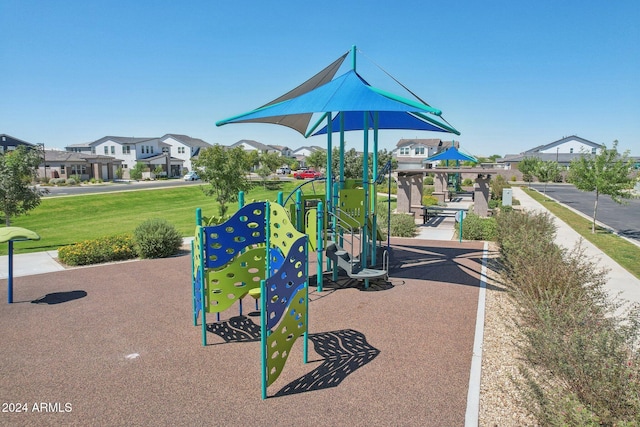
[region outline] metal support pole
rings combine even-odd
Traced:
[[[323,244],[322,233],[321,233],[323,221],[324,211],[323,203],[319,201],[317,209],[317,245],[316,249],[317,253],[317,291],[322,293],[323,287],[322,263],[323,253]]]
[[[363,207],[365,211],[365,215],[363,227],[362,245],[360,262],[362,266],[366,266],[368,261],[368,223],[370,207],[369,206],[369,173],[368,169],[369,131],[368,112],[364,112],[363,125],[364,132],[363,151],[363,177],[364,199]]]
[[[8,299],[9,304],[13,303],[13,241],[9,239],[8,244]]]

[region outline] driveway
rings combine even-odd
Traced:
[[[627,238],[632,239],[640,243],[640,199],[627,199],[623,205],[614,202],[609,195],[600,195],[598,202],[597,220]],[[572,185],[564,184],[548,184],[546,190],[546,195],[592,218],[595,200],[595,192],[584,192],[577,189]],[[544,184],[532,184],[531,187],[543,193]]]

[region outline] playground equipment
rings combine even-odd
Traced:
[[[277,203],[257,202],[242,206],[243,199],[241,194],[241,208],[228,220],[221,224],[212,226],[202,226],[202,216],[199,208],[196,212],[196,232],[192,247],[192,273],[194,326],[200,314],[202,326],[202,344],[207,346],[207,312],[219,314],[250,293],[255,298],[261,298],[262,397],[266,399],[267,387],[275,381],[281,373],[293,344],[299,336],[304,336],[304,361],[307,362],[308,312],[308,271],[307,236],[295,229],[283,207]]]
[[[9,304],[13,303],[13,242],[16,241],[35,240],[39,240],[40,236],[36,233],[27,229],[19,227],[5,227],[0,229],[0,243],[8,242],[8,302]]]

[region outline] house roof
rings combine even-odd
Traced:
[[[431,139],[400,139],[396,145],[398,148],[406,146],[411,146],[419,144],[432,147],[440,146],[443,141],[438,138],[433,138]]]
[[[98,161],[102,163],[104,162],[121,163],[122,160],[109,156],[85,153],[55,150],[45,150],[44,156],[47,162],[85,162]]]
[[[181,142],[186,145],[192,147],[196,147],[205,148],[213,146],[202,139],[197,138],[193,138],[189,136],[180,134],[167,134],[160,138],[160,141],[170,137]]]
[[[539,146],[526,151],[523,153],[533,153],[547,150],[563,144],[569,141],[574,140],[589,146],[593,148],[602,148],[602,144],[598,144],[575,135],[571,135],[573,136],[564,137],[561,139],[548,144]]]
[[[253,140],[248,140],[244,139],[238,141],[230,146],[230,148],[233,148],[242,145],[247,145],[251,146],[260,151],[266,151],[273,150],[274,148],[270,146]]]
[[[117,143],[122,145],[127,144],[136,144],[140,143],[159,139],[155,137],[143,137],[139,138],[135,137],[126,137],[110,136],[106,136],[95,141],[89,143],[89,145],[96,145],[106,141],[110,140]]]
[[[0,134],[0,145],[6,146],[9,145],[24,145],[32,147],[36,147],[36,144],[30,143],[11,136],[3,133],[4,134]]]

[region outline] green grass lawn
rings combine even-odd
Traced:
[[[218,215],[218,204],[213,197],[207,197],[198,185],[173,188],[107,193],[67,197],[43,198],[41,204],[28,214],[12,219],[11,225],[26,228],[40,234],[41,241],[14,242],[14,254],[53,250],[57,250],[60,246],[120,233],[131,232],[143,221],[150,218],[164,218],[174,225],[184,237],[193,235],[195,227],[195,210],[200,207],[204,216]],[[245,194],[245,203],[255,200],[276,200],[278,191],[283,191],[284,198],[301,182],[283,182],[281,190],[265,190],[260,184]],[[0,246],[0,255],[7,255],[8,245],[4,244]],[[324,193],[324,185],[315,183],[315,190]],[[229,208],[229,213],[235,212],[239,206],[234,202]],[[305,194],[313,194],[313,188],[309,185],[304,188]]]
[[[636,260],[640,259],[640,248],[624,239],[600,227],[596,227],[596,234],[591,234],[591,220],[586,219],[582,216],[547,198],[539,192],[523,188],[527,193],[551,212],[575,230],[586,240],[588,240],[623,267],[640,279],[640,263]]]

